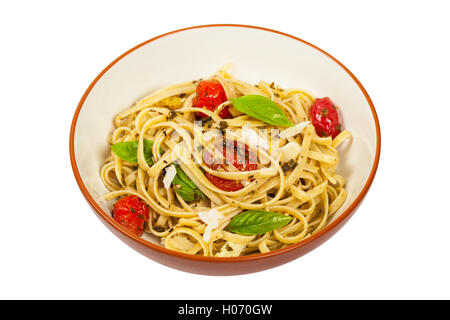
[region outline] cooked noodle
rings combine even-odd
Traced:
[[[269,98],[279,105],[292,123],[297,124],[310,120],[309,110],[315,98],[310,94],[298,89],[284,90],[274,85],[261,81],[255,86],[234,78],[223,68],[210,78],[220,82],[226,93],[228,100],[213,112],[193,107],[192,103],[196,89],[196,81],[170,86],[155,92],[139,101],[131,108],[118,115],[114,120],[115,128],[109,140],[110,144],[127,141],[138,141],[137,164],[124,161],[111,152],[101,170],[101,179],[110,192],[103,197],[108,200],[126,195],[136,195],[150,206],[150,218],[145,231],[160,239],[163,246],[170,249],[196,255],[227,257],[269,252],[301,241],[322,229],[343,204],[347,197],[344,178],[335,172],[340,158],[336,147],[351,135],[345,129],[335,138],[318,136],[310,123],[298,134],[285,138],[279,138],[279,133],[288,128],[270,125],[231,108],[234,119],[221,119],[218,115],[221,109],[231,105],[231,99],[244,95],[260,95]],[[258,155],[258,169],[250,171],[229,170],[225,171],[215,170],[205,164],[193,162],[189,154],[183,162],[177,149],[179,140],[192,148],[211,148],[211,143],[204,132],[202,140],[194,139],[195,123],[195,114],[201,112],[211,118],[209,125],[212,129],[223,130],[224,124],[233,139],[245,142],[242,133],[244,127],[249,126],[259,129],[266,129],[264,138],[268,143],[277,137],[280,148],[290,142],[297,143],[302,149],[289,166],[282,162],[270,143],[268,150],[257,144],[249,144],[249,148]],[[293,218],[287,225],[266,233],[255,235],[242,235],[228,231],[227,227],[231,219],[242,212],[258,209],[286,214]],[[176,185],[166,189],[162,182],[167,167],[176,162],[207,198],[187,203],[174,189]],[[205,171],[222,178],[242,181],[245,187],[237,191],[225,191],[212,184],[205,176]],[[209,211],[214,208],[221,217],[217,227],[213,229],[209,242],[203,237],[208,225],[200,219],[198,213]],[[153,165],[147,163],[144,154],[144,139],[152,140]]]

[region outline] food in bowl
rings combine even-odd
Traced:
[[[233,77],[225,66],[209,78],[169,86],[152,93],[114,118],[115,128],[109,139],[111,152],[100,171],[101,179],[110,192],[104,195],[106,200],[116,199],[111,215],[122,227],[139,236],[148,233],[160,239],[161,245],[169,249],[194,255],[221,257],[233,257],[269,252],[301,241],[322,230],[346,200],[345,179],[336,172],[339,160],[338,146],[352,135],[344,130],[339,115],[338,108],[329,97],[317,98],[301,89],[283,89],[273,83],[261,81],[253,85]]]

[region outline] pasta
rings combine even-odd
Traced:
[[[229,257],[269,252],[301,241],[322,230],[346,200],[345,179],[336,172],[339,159],[338,146],[352,135],[345,129],[334,137],[318,135],[311,121],[310,110],[316,100],[311,94],[299,89],[284,89],[261,80],[256,86],[234,78],[225,66],[208,79],[222,86],[227,99],[213,110],[196,106],[200,80],[170,86],[146,96],[114,119],[115,128],[108,141],[113,147],[100,172],[101,179],[109,192],[103,196],[108,200],[133,195],[148,206],[149,217],[143,230],[159,239],[165,248],[195,255]],[[267,114],[253,115],[254,111],[242,112],[237,107],[241,97],[255,98],[257,95],[276,104],[275,108],[279,108],[291,125],[280,126],[268,123]],[[255,218],[284,224],[270,231],[249,232],[255,226],[237,225],[243,232],[234,232],[230,226],[231,220],[238,222],[237,216],[247,212],[255,213]],[[114,146],[131,147],[133,142],[136,154],[133,159],[119,156]],[[224,153],[232,149],[244,159],[231,158]],[[273,121],[281,121],[277,114],[275,109]],[[274,213],[270,218],[264,213]],[[213,164],[208,164],[206,159],[211,160]],[[221,117],[225,112],[229,117]],[[264,222],[258,228],[264,228]]]

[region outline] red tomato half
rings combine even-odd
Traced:
[[[226,144],[223,148],[224,155],[228,163],[230,163],[236,167],[240,171],[249,171],[257,169],[256,156],[254,153],[249,151],[249,147],[245,143],[234,141],[228,140]]]
[[[315,128],[317,134],[322,137],[330,136],[334,139],[341,131],[341,126],[339,122],[339,118],[337,110],[335,105],[330,98],[326,97],[324,98],[316,99],[311,109],[311,115],[312,123]]]
[[[244,188],[243,184],[238,181],[234,180],[230,180],[215,176],[207,172],[205,172],[205,177],[215,186],[220,189],[228,192],[237,191],[243,188]]]
[[[145,202],[138,197],[134,195],[130,195],[122,198],[114,204],[113,214],[113,218],[128,230],[139,236],[143,234],[144,227],[144,223],[149,221],[149,210]]]
[[[203,80],[198,83],[196,90],[196,96],[193,100],[193,107],[204,108],[213,111],[221,104],[227,100],[225,91],[220,83],[216,81],[212,80]],[[230,114],[227,106],[222,109],[219,113],[219,116],[224,119],[226,118],[230,118]],[[202,113],[198,113],[198,116],[203,117],[208,117]]]
[[[257,170],[256,158],[255,154],[249,151],[249,147],[245,144],[241,142],[227,140],[227,142],[222,148],[224,161],[221,163],[213,163],[214,159],[210,153],[204,150],[203,157],[206,165],[216,171],[219,167],[225,168],[224,164],[231,164],[236,167],[240,171],[246,171]],[[215,176],[205,171],[206,178],[214,185],[220,189],[230,192],[239,190],[245,187],[240,181],[226,179]]]

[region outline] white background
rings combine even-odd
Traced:
[[[0,135],[1,139],[0,164],[0,298],[110,298],[167,299],[292,299],[339,298],[374,299],[450,298],[450,229],[449,190],[450,71],[449,20],[445,1],[229,1],[2,1],[0,5]],[[212,23],[231,23],[257,25],[289,33],[317,45],[337,58],[358,77],[372,98],[380,118],[382,138],[381,158],[377,175],[365,200],[352,219],[328,242],[300,259],[274,269],[250,275],[227,277],[212,277],[189,274],[164,267],[133,251],[107,230],[91,210],[78,188],[69,161],[69,131],[73,113],[84,91],[99,72],[118,56],[135,45],[160,34],[184,27]]]

